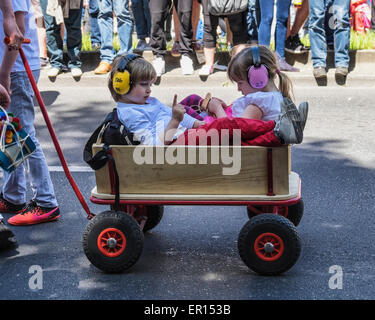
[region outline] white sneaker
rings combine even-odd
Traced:
[[[213,73],[213,71],[214,67],[209,65],[204,65],[199,72],[199,75],[202,76],[207,76]]]
[[[51,78],[56,78],[58,74],[62,73],[61,72],[61,70],[55,67],[51,67],[48,71],[48,77]]]
[[[77,67],[78,68],[73,68],[71,69],[71,73],[74,79],[75,78],[80,78],[82,75],[83,74],[81,69]]]
[[[186,55],[182,55],[181,57],[180,64],[182,70],[182,74],[185,75],[190,75],[194,73],[193,62],[193,61],[190,57]]]
[[[154,68],[156,72],[157,77],[159,77],[163,74],[165,73],[165,62],[163,57],[156,57],[153,61],[152,63]]]

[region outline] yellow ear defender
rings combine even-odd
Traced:
[[[114,91],[118,94],[122,95],[126,94],[130,91],[132,86],[130,73],[127,69],[127,65],[132,61],[138,58],[141,58],[141,56],[134,54],[126,54],[128,55],[122,57],[119,66],[115,72],[114,72],[112,80],[112,84]]]

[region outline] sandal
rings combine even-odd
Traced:
[[[211,93],[207,93],[200,106],[200,109],[203,111],[208,111],[207,108],[208,110],[208,105],[212,97]]]

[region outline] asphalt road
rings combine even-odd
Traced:
[[[334,87],[318,88],[314,84],[301,86],[297,83],[294,91],[297,102],[309,101],[310,109],[303,144],[292,148],[292,169],[302,177],[302,193],[305,203],[305,214],[298,229],[302,242],[302,254],[294,267],[280,277],[261,277],[248,269],[240,259],[237,249],[238,233],[247,220],[246,207],[167,206],[160,224],[145,236],[144,249],[140,258],[132,269],[122,274],[105,274],[90,264],[82,250],[82,236],[88,221],[63,172],[39,110],[36,119],[38,134],[47,158],[62,214],[59,221],[30,227],[12,227],[19,244],[16,249],[0,253],[0,299],[197,299],[201,300],[210,299],[375,299],[375,289],[374,213],[375,175],[375,130],[374,87]],[[39,86],[46,103],[54,128],[78,186],[88,202],[91,190],[95,184],[94,175],[82,161],[82,150],[87,139],[113,105],[103,80],[88,84],[69,81],[50,83],[42,79]],[[236,88],[190,82],[183,87],[154,86],[153,95],[170,104],[174,93],[181,97],[193,92],[203,95],[208,91],[230,103],[239,96]],[[33,287],[34,268],[42,270],[42,287]],[[101,212],[108,208],[88,203],[93,212]],[[342,282],[333,281],[338,271],[342,269]],[[332,283],[339,284],[337,288],[332,287]]]

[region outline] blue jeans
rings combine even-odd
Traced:
[[[70,68],[81,68],[80,53],[82,44],[81,21],[82,9],[69,9],[69,18],[64,18],[64,22],[66,30],[66,36],[67,50],[69,59],[68,66]],[[56,68],[61,69],[64,63],[63,60],[63,41],[60,35],[60,25],[56,24],[55,18],[46,13],[47,4],[48,0],[40,0],[40,4],[42,9],[45,24],[47,41],[47,48],[51,56],[50,61],[51,66]]]
[[[99,10],[98,21],[101,37],[101,47],[100,52],[101,56],[101,60],[111,64],[116,54],[113,45],[113,10],[117,18],[118,26],[118,33],[120,41],[120,49],[118,54],[123,54],[127,52],[132,52],[132,34],[133,24],[129,10],[129,0],[98,0]]]
[[[258,0],[249,0],[248,5],[247,23],[248,33],[250,37],[251,41],[252,40],[258,41],[258,30],[259,24],[257,16],[257,11],[259,11],[259,4]]]
[[[325,18],[326,12],[332,5],[333,15],[328,21],[328,27],[333,30],[335,57],[335,67],[349,67],[350,24],[349,22],[350,12],[350,0],[309,0],[309,8],[310,12],[309,19],[309,31],[311,47],[311,55],[314,68],[319,67],[326,67],[327,48],[326,45]]]
[[[12,112],[15,116],[19,118],[22,126],[32,139],[36,146],[36,151],[28,157],[30,172],[30,176],[31,188],[33,192],[33,199],[39,205],[45,207],[56,207],[58,204],[54,192],[53,186],[44,154],[35,134],[34,121],[35,116],[33,99],[34,93],[26,72],[11,72],[11,105],[7,112]],[[10,174],[4,171],[4,183],[2,188],[3,196],[6,200],[14,204],[22,204],[26,202],[26,178],[23,165],[21,165]],[[35,70],[33,74],[36,81],[39,79],[40,70]]]
[[[98,23],[98,17],[99,9],[98,5],[97,0],[90,0],[89,3],[89,7],[90,27],[90,34],[91,44],[99,44],[101,43],[99,26]]]
[[[276,52],[283,58],[285,54],[285,43],[287,28],[287,23],[291,1],[292,0],[277,0],[276,7],[277,8],[276,15],[275,45]],[[261,19],[259,28],[258,41],[260,45],[270,46],[271,30],[271,25],[273,20],[274,4],[274,0],[259,0],[260,7],[261,13]]]
[[[150,37],[151,25],[151,17],[148,0],[132,0],[132,8],[134,17],[137,36],[138,38],[143,40],[147,37]]]

